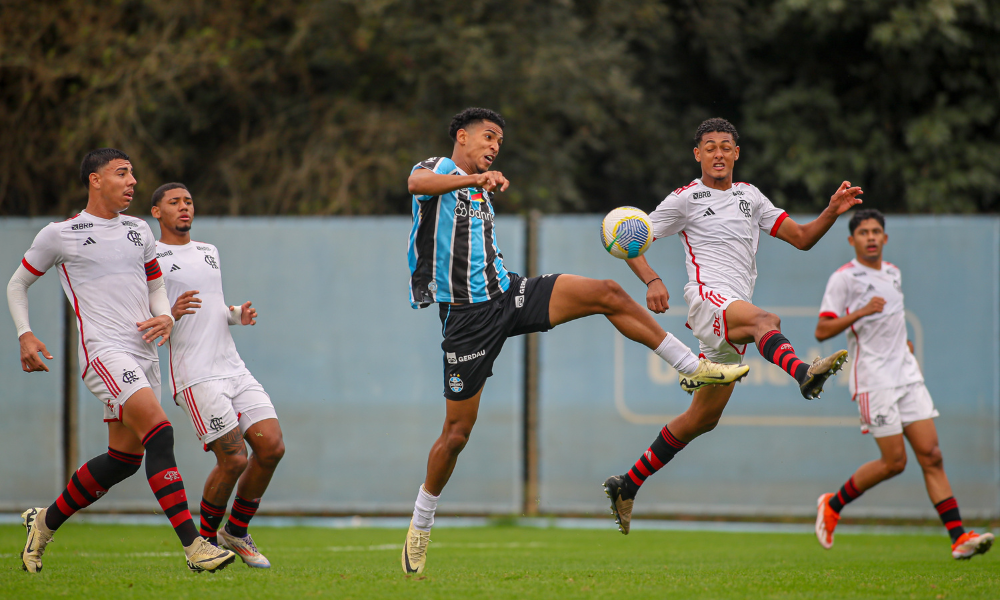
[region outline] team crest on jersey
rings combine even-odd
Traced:
[[[750,203],[744,199],[741,198],[739,201],[739,208],[746,218],[751,218],[751,210]]]
[[[205,255],[205,261],[211,268],[216,269],[220,269],[214,256],[210,255]]]
[[[127,235],[127,239],[131,241],[135,246],[142,246],[143,244],[142,240],[141,235],[138,231],[133,230],[129,230]]]
[[[436,292],[438,288],[438,285],[433,281],[432,281],[427,284],[427,289],[432,293]]]
[[[222,418],[212,415],[209,422],[209,428],[216,432],[221,431],[224,427],[224,423]]]
[[[123,374],[122,379],[123,383],[128,384],[136,383],[139,379],[134,370],[123,370]]]

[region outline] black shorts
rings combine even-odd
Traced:
[[[439,304],[443,336],[444,396],[450,400],[463,400],[474,396],[492,374],[492,367],[507,338],[528,333],[548,331],[552,326],[549,319],[549,302],[557,274],[545,275],[529,279],[510,273],[511,284],[507,291],[494,300],[472,304],[459,305]]]

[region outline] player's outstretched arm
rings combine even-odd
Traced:
[[[828,206],[815,220],[804,225],[800,225],[790,218],[786,218],[779,227],[776,236],[801,250],[808,250],[816,244],[836,221],[838,217],[852,207],[863,202],[858,196],[864,192],[857,186],[852,187],[849,181],[844,181],[832,197]]]
[[[229,306],[229,311],[228,323],[230,326],[237,325],[256,325],[257,310],[251,307],[252,302],[248,301],[240,306]]]
[[[647,304],[647,308],[654,313],[661,313],[666,312],[669,308],[669,293],[662,280],[651,267],[643,255],[634,259],[627,259],[626,262],[631,269],[636,275],[647,287],[647,293],[646,298]]]
[[[876,313],[880,313],[884,309],[885,301],[882,297],[873,297],[866,305],[857,311],[840,317],[820,317],[815,332],[815,336],[818,341],[823,341],[838,335],[852,325],[861,318]]]
[[[49,371],[48,367],[42,362],[38,355],[40,353],[47,359],[52,360],[53,356],[48,352],[46,346],[31,332],[28,316],[28,306],[27,289],[40,277],[28,271],[22,264],[12,276],[7,287],[8,306],[16,327],[20,348],[20,357],[22,368],[25,372],[44,371]]]
[[[408,193],[419,196],[437,196],[448,193],[461,188],[476,187],[489,191],[505,191],[509,186],[509,181],[498,171],[488,171],[484,173],[464,176],[451,175],[436,173],[424,168],[417,168],[408,179]]]

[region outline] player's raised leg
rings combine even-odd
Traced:
[[[765,359],[783,369],[798,382],[802,395],[807,399],[818,398],[827,379],[841,369],[846,361],[848,354],[846,350],[840,350],[827,357],[815,359],[811,365],[804,362],[796,356],[794,349],[786,337],[780,332],[780,318],[776,315],[763,310],[746,301],[736,300],[729,305],[725,313],[729,339],[738,344],[755,343],[758,350]]]
[[[695,393],[688,409],[665,425],[648,449],[641,455],[629,471],[623,475],[609,477],[604,484],[605,491],[611,501],[611,509],[621,532],[627,535],[630,530],[631,515],[636,495],[647,478],[661,469],[692,441],[699,436],[712,430],[716,427],[733,392],[734,386],[730,384],[699,387]]]
[[[565,274],[556,279],[549,304],[549,317],[552,326],[590,315],[603,314],[619,332],[629,339],[645,345],[689,379],[700,384],[727,384],[743,378],[750,369],[744,365],[727,365],[699,359],[688,347],[671,334],[665,331],[647,311],[630,297],[618,283],[612,280],[600,280]]]

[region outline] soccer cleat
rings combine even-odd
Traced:
[[[213,572],[223,569],[235,560],[236,554],[227,549],[216,547],[203,537],[199,536],[191,545],[184,547],[188,568],[192,571],[198,573],[205,571]]]
[[[634,503],[634,495],[627,499],[628,492],[624,483],[624,479],[628,474],[620,476],[612,476],[607,479],[603,485],[605,493],[611,501],[611,511],[615,518],[621,532],[625,535],[629,534],[630,528],[631,516]]]
[[[705,385],[716,385],[733,383],[740,380],[746,376],[750,367],[746,365],[726,364],[718,363],[705,359],[700,359],[697,370],[691,374],[680,374],[679,382],[682,389],[690,394]]]
[[[815,527],[815,532],[818,540],[822,547],[826,549],[832,548],[834,541],[834,531],[840,518],[840,514],[833,510],[829,505],[829,500],[835,495],[832,493],[826,493],[819,497],[817,503],[817,515]]]
[[[991,547],[994,540],[994,535],[988,532],[983,534],[977,534],[971,530],[961,535],[952,546],[952,557],[959,560],[966,560],[977,554],[985,554]]]
[[[218,531],[218,540],[221,541],[221,546],[235,552],[243,561],[248,566],[254,568],[270,568],[270,563],[266,557],[260,553],[251,537],[249,533],[243,537],[239,537],[231,535],[224,529]]]
[[[422,573],[425,566],[427,549],[430,542],[430,532],[420,530],[415,528],[411,519],[403,549],[401,559],[402,568],[405,574]]]
[[[46,545],[52,541],[53,533],[45,525],[45,515],[48,508],[31,508],[22,513],[22,522],[27,531],[27,540],[21,556],[22,560],[22,568],[29,573],[39,573],[42,569],[42,563],[41,559]]]
[[[819,398],[823,390],[823,386],[827,379],[834,374],[840,371],[843,366],[847,361],[848,353],[846,350],[840,350],[825,358],[816,358],[808,369],[806,379],[800,385],[800,390],[804,398],[808,400]]]

